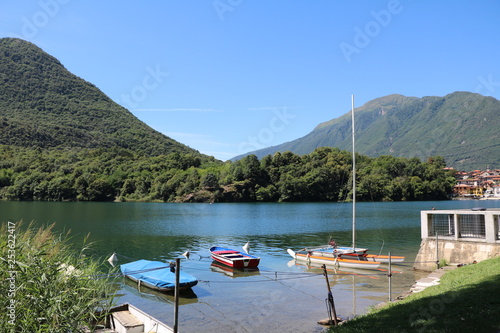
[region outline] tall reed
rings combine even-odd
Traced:
[[[0,302],[2,309],[0,316],[0,332],[81,332],[86,327],[92,328],[95,318],[96,309],[107,309],[113,305],[113,295],[112,284],[102,274],[103,263],[88,254],[90,245],[86,236],[79,250],[75,250],[68,233],[54,232],[54,224],[38,228],[32,223],[26,227],[20,222],[15,223],[10,222],[0,225]]]

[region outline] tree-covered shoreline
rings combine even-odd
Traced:
[[[161,202],[277,202],[350,201],[352,194],[352,153],[334,148],[318,148],[312,153],[301,156],[288,152],[265,156],[260,161],[254,154],[235,162],[223,162],[202,155],[173,153],[167,155],[149,156],[123,148],[52,148],[48,149],[19,147],[3,145],[0,149],[0,200],[53,201],[138,201]],[[434,157],[423,163],[417,158],[404,158],[388,156],[373,158],[357,154],[357,200],[368,201],[444,200],[450,197],[455,181],[452,172],[444,170],[445,162],[441,157]]]

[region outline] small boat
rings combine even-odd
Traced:
[[[339,247],[334,240],[330,240],[329,244],[324,246],[320,246],[313,248],[306,248],[299,251],[294,251],[288,248],[287,252],[295,259],[324,264],[337,265],[342,267],[361,268],[369,268],[367,269],[377,268],[381,263],[389,263],[389,256],[379,255],[367,254],[368,249],[356,247],[356,158],[355,151],[354,96],[352,96],[352,185],[352,206],[353,210],[352,217],[352,247]],[[391,256],[391,263],[403,262],[405,258],[398,256]]]
[[[304,249],[315,255],[330,256],[335,257],[336,255],[343,258],[348,259],[355,259],[365,261],[371,261],[383,263],[389,263],[389,255],[383,255],[371,254],[367,253],[368,249],[364,248],[340,247],[335,245],[330,244],[314,248],[308,248]],[[391,255],[390,259],[391,263],[399,263],[404,262],[405,258],[404,256],[393,256]]]
[[[296,251],[289,249],[287,251],[291,256],[297,260],[303,260],[307,262],[313,263],[352,268],[367,269],[376,269],[380,266],[380,262],[371,261],[361,255],[355,255],[351,257],[344,257],[344,254],[336,254],[332,252],[322,251],[317,251],[305,249]]]
[[[124,279],[123,291],[134,296],[149,300],[175,305],[175,294],[172,292],[167,292],[156,290],[143,286],[138,285],[138,283],[131,280],[127,278],[128,279]],[[198,297],[192,287],[187,289],[180,290],[179,295],[179,304],[182,305],[198,303],[199,301]]]
[[[155,290],[166,291],[173,291],[175,288],[175,266],[173,265],[158,261],[151,261],[142,259],[129,263],[120,265],[121,272],[124,276],[140,284]],[[196,285],[198,281],[195,277],[187,273],[180,271],[179,282],[179,286],[181,290],[190,288]]]
[[[258,257],[245,253],[239,251],[221,247],[214,246],[210,248],[211,255],[212,259],[231,267],[236,268],[248,268],[257,267],[260,261],[260,257]]]
[[[95,328],[91,331],[96,333],[115,332],[147,332],[168,333],[175,332],[172,328],[129,303],[126,303],[112,308],[108,311],[102,311],[95,314],[97,318],[104,316],[104,320],[93,325]],[[90,333],[89,329],[83,331]]]

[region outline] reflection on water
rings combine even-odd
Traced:
[[[367,306],[373,305],[382,302],[394,299],[403,293],[408,291],[411,285],[426,274],[421,272],[416,272],[411,269],[412,265],[408,264],[392,264],[391,271],[391,281],[389,281],[389,274],[388,265],[382,264],[378,269],[368,269],[342,268],[331,266],[326,266],[330,284],[333,290],[341,289],[340,295],[346,295],[346,293],[351,292],[351,298],[342,299],[343,304],[345,311],[341,312],[342,316],[350,318],[365,311]],[[294,265],[302,267],[304,271],[314,274],[323,274],[323,269],[321,265],[312,263],[306,264],[302,261],[297,261],[293,259],[287,264],[290,266]],[[389,294],[389,284],[391,284],[392,290],[391,296]],[[333,294],[338,298],[339,292]],[[345,306],[349,304],[353,307]]]
[[[252,276],[260,275],[260,271],[258,267],[250,268],[234,268],[220,263],[214,260],[210,266],[210,269],[214,272],[222,273],[223,274],[232,278],[238,278]]]
[[[72,230],[74,246],[81,246],[84,235],[91,233],[90,240],[95,242],[93,255],[105,260],[114,252],[135,260],[140,259],[172,261],[187,250],[191,251],[190,260],[182,259],[181,268],[199,280],[190,297],[182,297],[179,317],[181,332],[318,332],[323,329],[315,322],[328,317],[325,305],[327,290],[322,268],[293,263],[286,250],[290,248],[295,250],[326,243],[331,236],[340,245],[350,245],[351,235],[352,205],[347,203],[191,204],[48,202],[0,202],[0,221],[37,221],[38,225],[56,222],[56,230]],[[357,203],[357,246],[370,248],[372,253],[404,255],[407,262],[393,267],[392,287],[393,297],[407,291],[418,277],[411,269],[420,243],[420,211],[435,207],[439,209],[470,208],[478,205],[473,201],[435,202]],[[365,312],[368,307],[389,299],[388,291],[389,281],[386,264],[377,271],[328,270],[328,274],[338,314],[344,318]],[[129,302],[168,324],[173,325],[172,295],[157,292],[143,288],[138,291],[136,283],[118,279],[118,303]],[[251,246],[251,253],[262,258],[257,272],[242,272],[212,265],[209,249],[212,245],[238,249],[248,242]],[[497,207],[498,202],[484,202],[480,205],[487,207]]]
[[[131,280],[127,278],[123,278],[121,282],[122,289],[121,293],[127,294],[127,293],[135,295],[147,299],[170,304],[174,304],[175,299],[174,292],[161,292],[138,284]],[[187,289],[179,291],[179,304],[180,306],[188,304],[192,304],[198,302],[198,297],[192,288],[191,289]]]

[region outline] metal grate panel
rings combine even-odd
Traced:
[[[459,215],[458,220],[459,223],[460,237],[465,238],[486,238],[485,225],[485,219],[484,215]]]
[[[455,236],[454,219],[454,214],[432,214],[431,217],[432,226],[429,230],[430,234],[429,236],[436,236],[436,234],[440,236]]]

